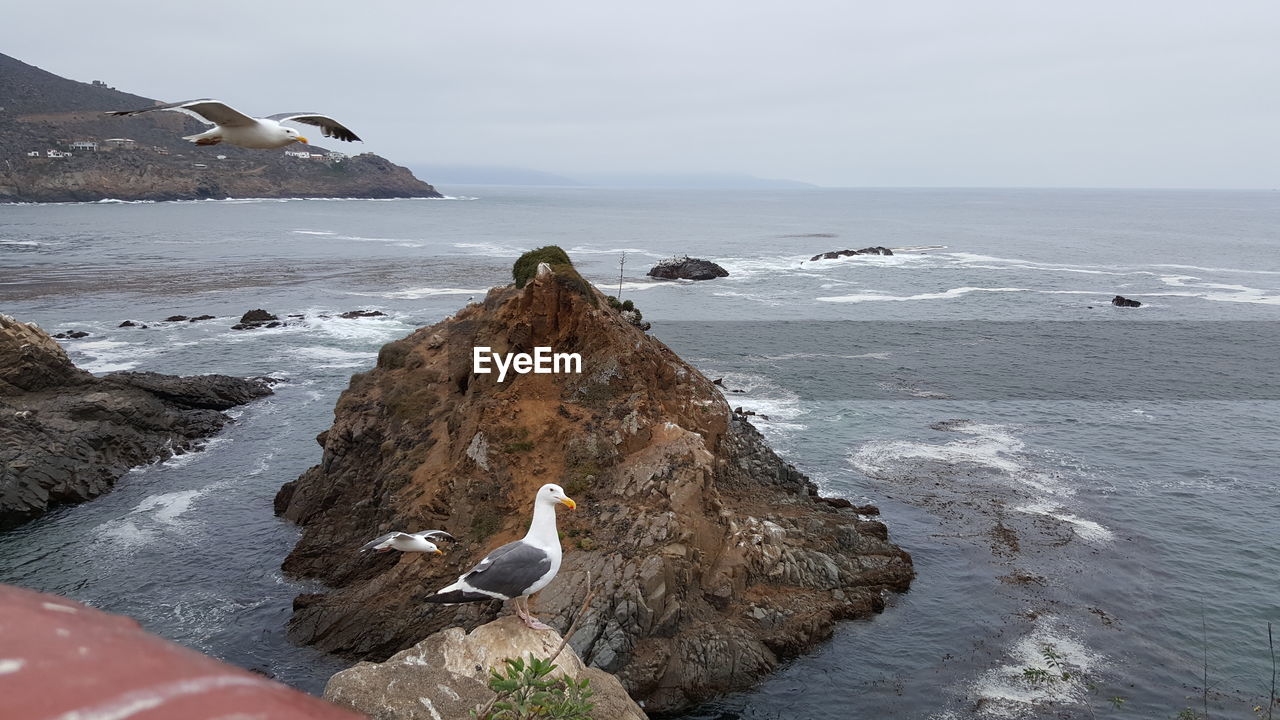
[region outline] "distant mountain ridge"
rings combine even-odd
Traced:
[[[280,150],[260,151],[223,145],[199,149],[180,138],[206,128],[199,121],[178,113],[157,113],[125,118],[104,115],[107,110],[146,107],[157,101],[117,90],[102,83],[86,83],[64,78],[0,53],[0,202],[94,201],[102,199],[161,200],[233,197],[442,197],[432,186],[416,178],[409,170],[370,153],[351,156],[316,146],[296,145]],[[72,148],[76,141],[97,143],[97,150]],[[135,141],[108,148],[105,140],[118,138]]]
[[[444,165],[414,165],[419,172],[429,173],[439,184],[510,186],[548,186],[635,189],[799,189],[820,187],[810,183],[785,179],[763,178],[741,173],[657,173],[593,172],[562,174],[510,166]]]

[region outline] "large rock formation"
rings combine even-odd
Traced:
[[[541,483],[558,481],[579,504],[578,512],[560,514],[565,559],[558,578],[534,600],[534,611],[563,629],[591,579],[600,592],[571,645],[588,664],[613,673],[651,711],[671,711],[746,685],[829,636],[837,621],[877,613],[887,591],[906,591],[913,574],[910,556],[887,540],[886,527],[842,503],[822,501],[807,478],[772,452],[745,418],[735,417],[717,387],[663,344],[629,323],[567,265],[555,265],[518,287],[497,288],[455,316],[382,347],[376,369],[355,376],[337,403],[334,425],[317,438],[324,450],[320,463],[281,489],[276,510],[303,527],[302,537],[283,565],[289,573],[321,580],[333,590],[298,597],[290,627],[293,638],[327,650],[365,658],[383,659],[448,626],[474,627],[499,615],[497,603],[440,607],[420,600],[468,569],[490,550],[525,533],[530,499]],[[499,384],[496,374],[473,374],[472,347],[528,352],[539,346],[582,355],[582,374],[520,374]],[[385,531],[403,528],[444,528],[460,539],[443,556],[364,557],[354,550]]]
[[[648,271],[647,275],[655,278],[668,279],[708,280],[729,275],[728,271],[714,262],[698,258],[686,257],[672,258],[661,261]]]
[[[182,377],[133,372],[113,373],[100,378],[75,367],[60,346],[41,329],[0,314],[0,531],[39,516],[56,504],[86,501],[106,491],[131,467],[195,449],[202,439],[219,431],[229,418],[221,411],[271,393],[268,382],[217,375]]]
[[[470,711],[488,704],[496,694],[487,685],[491,668],[504,669],[505,658],[552,658],[562,639],[555,631],[532,631],[512,615],[478,627],[470,633],[456,627],[443,630],[381,663],[362,662],[331,677],[323,695],[329,702],[359,711],[374,720],[436,720],[440,718],[468,718]],[[587,667],[570,647],[565,647],[555,659],[556,668],[551,677],[565,676],[576,680],[586,677],[593,694],[589,701],[594,705],[592,717],[602,720],[644,720],[646,716],[614,676],[596,668]]]

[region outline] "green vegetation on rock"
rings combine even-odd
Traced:
[[[555,271],[560,272],[559,266],[565,266],[576,275],[577,274],[567,253],[560,246],[550,245],[529,251],[520,256],[514,264],[512,271],[514,281],[517,288],[523,288],[536,274],[539,263],[545,262]]]
[[[512,273],[516,288],[523,288],[537,273],[538,264],[546,262],[554,273],[555,281],[561,285],[577,292],[587,299],[594,307],[597,303],[596,296],[589,282],[582,278],[563,249],[557,246],[549,245],[522,254],[513,265]]]

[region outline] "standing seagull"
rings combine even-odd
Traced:
[[[525,537],[497,548],[454,583],[442,588],[425,601],[450,604],[498,599],[514,601],[517,616],[531,629],[546,630],[551,628],[532,616],[528,608],[528,597],[547,586],[558,572],[562,559],[562,551],[556,526],[556,504],[563,504],[574,510],[577,504],[556,484],[546,484],[539,489],[535,497],[532,522]]]
[[[296,142],[310,142],[295,129],[282,126],[280,122],[291,121],[320,127],[324,136],[344,141],[356,141],[361,140],[351,130],[329,117],[313,113],[282,113],[256,119],[240,112],[220,101],[211,99],[200,99],[150,107],[136,110],[111,111],[106,114],[117,116],[130,116],[153,111],[173,111],[190,115],[214,127],[204,132],[182,138],[198,145],[215,145],[222,142],[254,149],[270,149],[283,147]]]
[[[428,537],[439,536],[454,539],[452,535],[442,530],[430,530],[411,534],[396,531],[386,534],[366,544],[360,548],[360,552],[371,550],[381,553],[395,549],[402,552],[428,552],[442,555],[444,553]]]

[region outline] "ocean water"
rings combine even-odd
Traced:
[[[443,318],[508,278],[514,257],[530,247],[558,243],[597,286],[635,301],[658,336],[710,377],[723,377],[731,404],[750,411],[775,448],[830,494],[879,505],[894,540],[913,553],[919,578],[881,616],[843,625],[829,643],[787,664],[755,689],[709,703],[686,718],[849,718],[1170,717],[1206,701],[1215,717],[1247,717],[1266,701],[1271,675],[1266,623],[1280,624],[1280,507],[1276,461],[1280,407],[1280,192],[952,190],[644,191],[458,188],[451,199],[423,201],[241,201],[0,207],[0,311],[56,331],[83,330],[91,335],[64,343],[76,363],[97,373],[123,369],[278,376],[277,395],[233,412],[237,420],[201,451],[132,471],[111,493],[0,536],[0,581],[57,593],[134,618],[167,637],[315,693],[346,662],[290,643],[283,633],[293,595],[308,589],[281,575],[279,565],[298,533],[270,512],[275,489],[319,460],[314,436],[331,423],[333,403],[352,373],[371,367],[381,344]],[[704,283],[649,281],[643,274],[658,259],[684,253],[720,262],[732,275]],[[286,327],[244,332],[229,329],[242,312],[259,307],[292,319]],[[1060,657],[1073,680],[1030,684],[1023,671],[1045,665],[1045,648]],[[897,254],[810,262],[816,252],[885,245]],[[352,309],[381,309],[387,317],[344,321],[335,314]],[[160,323],[172,314],[217,316],[201,323]],[[1113,308],[1115,293],[1142,300],[1140,309]],[[126,318],[147,323],[148,329],[117,328]]]

